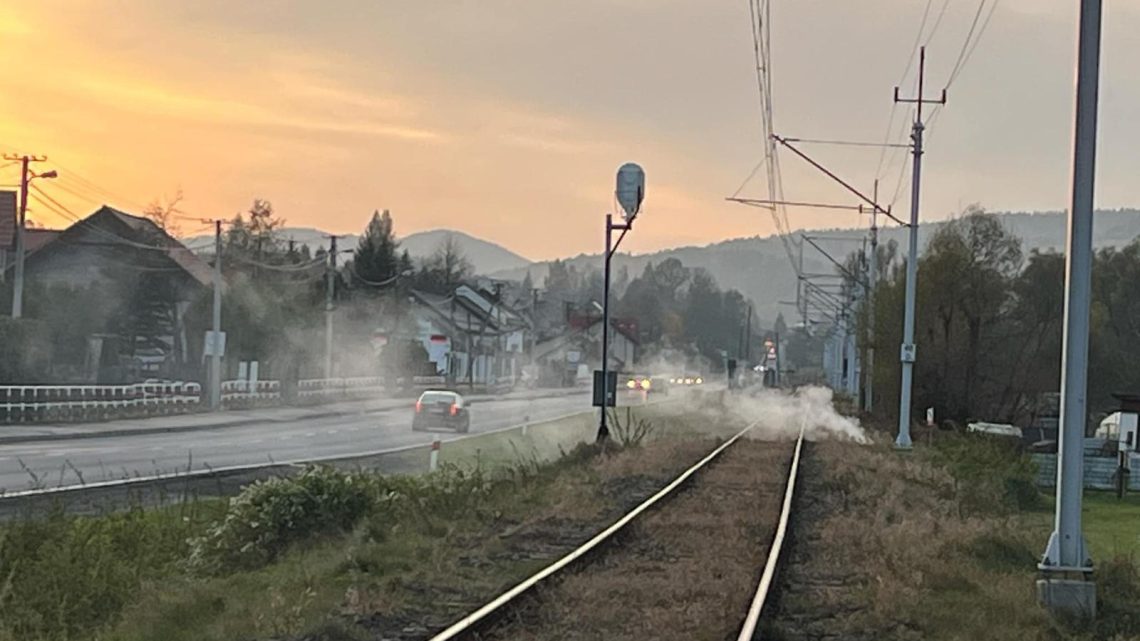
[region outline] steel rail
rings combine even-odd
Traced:
[[[744,623],[736,641],[752,641],[764,606],[771,588],[779,561],[789,522],[804,438],[804,426],[802,423],[790,466],[780,518],[763,572],[749,609]]]
[[[516,598],[585,555],[620,531],[640,515],[671,494],[688,479],[703,468],[755,427],[760,421],[755,421],[713,450],[707,455],[655,494],[614,523],[582,545],[512,588],[431,638],[430,641],[447,641],[469,631],[484,619]]]

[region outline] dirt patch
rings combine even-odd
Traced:
[[[672,499],[633,524],[624,532],[618,545],[512,610],[508,618],[480,638],[517,641],[542,640],[642,639],[689,641],[724,639],[739,629],[766,555],[779,511],[791,445],[741,440]]]

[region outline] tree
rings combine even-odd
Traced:
[[[783,314],[780,311],[777,315],[776,320],[774,324],[774,332],[779,335],[787,336],[787,327],[785,319]]]
[[[452,234],[447,234],[430,257],[425,261],[417,279],[417,286],[427,291],[442,294],[450,293],[461,283],[472,275],[474,268],[463,252],[459,243]]]
[[[172,236],[176,236],[181,232],[176,218],[184,213],[179,209],[179,205],[183,199],[183,193],[180,188],[174,196],[163,200],[153,199],[142,212],[144,217],[152,221],[161,229]]]
[[[395,237],[392,218],[388,210],[384,210],[382,214],[375,212],[360,239],[354,254],[353,267],[354,280],[359,280],[366,284],[383,282],[399,274],[400,260],[397,256],[399,244]]]
[[[401,253],[398,264],[399,273],[403,274],[414,271],[414,263],[407,249],[404,249]]]
[[[285,225],[285,219],[276,216],[271,202],[263,199],[255,199],[244,217],[240,212],[231,221],[225,236],[224,250],[226,255],[258,262],[286,262],[287,255],[274,233]]]

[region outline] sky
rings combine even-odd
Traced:
[[[604,214],[613,210],[614,171],[627,160],[641,163],[648,177],[644,209],[622,250],[638,252],[775,232],[769,212],[724,201],[727,195],[766,196],[765,172],[744,182],[764,153],[747,0],[278,0],[259,2],[220,0],[44,0],[0,5],[0,58],[8,61],[0,83],[0,151],[43,154],[62,177],[38,187],[74,214],[84,215],[104,201],[131,212],[182,191],[180,207],[190,219],[230,217],[262,197],[291,225],[357,234],[375,209],[390,209],[399,235],[443,227],[464,230],[537,260],[601,250]],[[984,36],[949,90],[949,101],[930,128],[922,187],[923,219],[944,218],[974,202],[992,210],[1060,210],[1066,206],[1071,148],[1076,0],[987,0],[998,3]],[[905,140],[909,109],[892,109],[893,87],[914,93],[914,65],[906,72],[927,5],[927,87],[944,87],[981,0],[772,0],[773,109],[776,132],[786,136],[876,142]],[[1105,9],[1097,204],[1102,207],[1137,206],[1140,190],[1129,163],[1139,142],[1140,5],[1108,1]],[[909,205],[904,153],[862,148],[812,144],[802,149],[863,190],[882,177],[881,195],[902,216]],[[787,198],[851,205],[856,201],[819,173],[785,152],[781,158]],[[853,211],[789,208],[791,228],[852,227],[868,223]],[[29,217],[51,228],[68,222],[35,200]],[[17,181],[16,166],[0,167],[0,185]],[[182,234],[201,233],[205,223],[181,220]]]

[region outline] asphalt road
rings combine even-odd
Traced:
[[[0,447],[0,490],[9,492],[44,487],[69,486],[128,477],[177,474],[191,468],[200,470],[238,465],[309,460],[322,457],[355,455],[378,450],[430,443],[436,434],[411,431],[412,401],[407,408],[365,414],[283,422],[279,421],[174,433],[146,434],[11,444]],[[484,432],[533,421],[548,419],[590,409],[589,393],[577,395],[534,399],[480,400],[471,407],[471,433]],[[460,435],[449,432],[439,432],[443,441]]]

